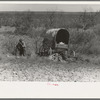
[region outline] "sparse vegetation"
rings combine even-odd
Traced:
[[[82,13],[80,12],[74,13],[54,12],[46,12],[42,13],[38,12],[4,12],[0,13],[0,27],[1,25],[0,32],[0,80],[7,81],[11,80],[16,81],[20,80],[21,81],[73,81],[75,82],[80,81],[100,81],[100,66],[99,68],[100,62],[100,56],[99,58],[100,52],[100,13],[86,12]],[[44,35],[47,29],[54,28],[59,28],[62,27],[68,29],[68,30],[70,34],[70,43],[69,48],[77,52],[76,53],[77,57],[78,57],[76,61],[70,62],[72,61],[62,62],[54,62],[50,61],[48,57],[38,57],[36,53],[38,52],[38,49],[41,45],[43,38]],[[17,58],[13,55],[14,53],[15,46],[20,38],[21,38],[25,41],[26,45],[26,57],[22,58]],[[9,28],[5,28],[3,27],[8,27],[9,25]],[[86,18],[88,17],[89,19]],[[79,20],[77,19],[80,18]]]

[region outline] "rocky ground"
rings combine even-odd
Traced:
[[[54,62],[49,59],[45,57],[41,57],[29,58],[18,58],[9,56],[5,56],[0,58],[0,81],[25,81],[48,82],[48,81],[51,82],[99,82],[100,80],[100,61],[98,56],[98,59],[94,57],[89,58],[83,57],[87,59],[83,60],[79,60],[72,62],[73,61],[61,62]]]

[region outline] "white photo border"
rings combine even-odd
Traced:
[[[0,82],[0,98],[100,98],[100,82]],[[100,1],[62,1],[64,2],[60,1],[0,1],[0,4],[70,4],[68,5],[73,4],[89,4],[87,5],[96,4],[100,4]],[[47,85],[50,84],[58,84],[58,86],[52,85]]]

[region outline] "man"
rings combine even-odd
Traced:
[[[17,45],[16,44],[16,48],[19,52],[20,57],[21,56],[25,56],[25,46],[26,48],[25,43],[22,39],[19,39],[19,41]]]

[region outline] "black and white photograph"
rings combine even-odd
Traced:
[[[26,4],[20,3],[8,3],[0,4],[0,82],[5,81],[12,82],[10,81],[16,82],[20,82],[18,81],[25,82],[100,82],[100,3],[84,4],[85,3],[77,4],[58,3],[58,4],[53,3],[49,4],[42,3],[38,4],[32,3],[33,4],[24,3]]]

